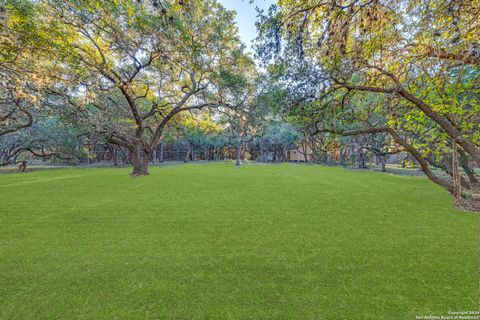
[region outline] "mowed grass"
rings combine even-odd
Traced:
[[[479,294],[479,215],[453,209],[451,196],[425,179],[317,166],[287,165],[247,165],[237,169],[230,163],[171,166],[151,168],[151,176],[134,178],[128,177],[129,169],[61,169],[0,176],[0,319],[378,319],[415,319],[416,315],[445,315],[450,311],[478,310]]]

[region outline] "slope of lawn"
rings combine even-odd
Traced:
[[[450,311],[478,310],[479,294],[479,214],[456,211],[448,194],[425,179],[317,166],[289,165],[247,165],[237,169],[230,163],[153,167],[149,177],[130,178],[128,169],[62,169],[0,175],[0,319],[415,319],[416,315],[445,315]]]

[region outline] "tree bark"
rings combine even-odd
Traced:
[[[6,0],[0,0],[0,23],[2,27],[3,28],[7,28],[7,19]]]
[[[242,165],[241,164],[241,154],[242,150],[241,145],[240,143],[237,147],[236,154],[236,161],[235,165],[238,166]]]
[[[317,148],[317,144],[314,137],[313,137],[309,140],[311,141],[312,155],[312,160],[313,162],[318,164],[319,160],[318,159]]]
[[[157,152],[156,147],[153,151],[151,159],[153,165],[155,165],[157,160]]]
[[[458,171],[458,159],[453,160],[453,154],[452,157],[444,157],[443,165],[440,166],[442,170],[443,170],[452,177],[452,182],[456,178],[455,174],[459,174],[459,179],[461,186],[465,188],[466,189],[470,189],[470,185],[466,178],[461,175]],[[455,168],[454,170],[455,163],[453,162],[456,162],[457,168],[457,173],[455,173]],[[430,163],[432,163],[431,160]]]
[[[19,172],[25,172],[26,170],[26,162],[24,161],[22,161],[19,166]]]
[[[112,156],[113,164],[114,166],[118,166],[118,148],[115,144],[112,148]]]
[[[463,150],[459,149],[458,151],[459,155],[459,163],[462,168],[472,184],[479,184],[479,180],[478,180],[474,171],[469,165],[469,163],[468,158]]]
[[[380,162],[381,167],[381,171],[384,172],[386,172],[386,156],[384,155],[380,155],[378,158]]]
[[[346,162],[345,164],[345,157],[346,147],[342,144],[340,145],[339,158],[340,164],[343,166],[345,166]]]
[[[164,161],[164,144],[163,140],[160,144],[160,150],[159,159],[160,163],[163,163]]]
[[[365,161],[365,154],[363,149],[364,148],[360,146],[358,149],[358,168],[361,169],[366,169],[367,167]]]
[[[141,142],[137,142],[135,146],[130,150],[130,158],[133,168],[133,172],[132,170],[131,176],[136,176],[149,175],[148,168],[151,154],[149,153],[141,147]]]
[[[452,168],[453,188],[453,196],[457,199],[461,199],[461,185],[460,176],[458,168],[457,155],[457,149],[456,144],[457,143],[453,142],[452,159]]]
[[[259,148],[260,146],[259,154],[260,162],[264,163],[266,162],[266,158],[263,138],[260,138],[259,141]]]
[[[307,164],[308,160],[308,156],[307,152],[308,148],[308,144],[304,141],[302,141],[302,149],[304,157],[304,160]]]
[[[389,132],[392,137],[393,137],[394,141],[400,145],[410,154],[418,161],[421,168],[425,175],[433,182],[445,188],[449,191],[453,191],[453,185],[442,179],[441,179],[434,174],[430,169],[428,163],[419,152],[412,146],[400,137],[393,129],[387,128],[386,132]]]
[[[354,144],[351,144],[350,147],[350,161],[352,164],[353,166],[355,163],[355,155],[356,157],[355,152],[356,148],[355,148]]]
[[[187,149],[186,154],[184,159],[184,163],[187,163],[189,161],[191,152],[191,147],[190,142],[188,142],[187,147]]]

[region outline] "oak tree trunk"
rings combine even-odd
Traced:
[[[6,0],[0,0],[0,24],[1,28],[7,28],[7,17]]]
[[[367,167],[366,168],[365,158],[365,154],[362,147],[360,147],[358,151],[359,152],[358,157],[358,168],[361,169],[366,169]]]
[[[237,146],[236,155],[236,161],[235,165],[238,166],[242,165],[241,164],[241,145],[239,145]]]
[[[118,166],[118,151],[117,146],[113,146],[113,155],[112,153],[113,164],[114,166]]]
[[[163,163],[164,161],[164,144],[163,140],[160,144],[160,150],[159,159],[160,163]]]
[[[428,163],[418,150],[417,150],[399,135],[395,131],[391,129],[388,131],[393,138],[395,142],[402,146],[419,164],[423,173],[433,182],[443,187],[449,191],[453,191],[453,186],[448,182],[436,176],[430,169]]]
[[[190,158],[191,150],[190,144],[188,144],[186,154],[184,159],[184,163],[187,163],[188,162]]]
[[[266,161],[266,155],[263,138],[262,137],[259,141],[259,145],[260,149],[259,154],[260,162],[265,163]]]
[[[457,143],[453,142],[452,159],[452,168],[453,188],[453,196],[457,199],[461,199],[461,185],[460,176],[458,168],[457,155],[457,149],[456,144]]]
[[[477,178],[474,170],[470,167],[468,158],[464,151],[461,149],[458,150],[459,156],[459,163],[462,168],[472,184],[479,184],[479,180]]]
[[[149,175],[148,168],[151,154],[141,148],[141,143],[137,143],[134,148],[133,147],[130,151],[130,158],[133,168],[131,175],[134,176]]]

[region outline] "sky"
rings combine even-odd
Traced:
[[[225,8],[229,10],[233,10],[237,12],[236,18],[235,18],[239,31],[242,42],[247,46],[248,52],[254,52],[251,48],[251,42],[256,36],[256,29],[255,25],[256,17],[256,12],[255,8],[257,7],[266,11],[272,3],[273,4],[277,2],[273,0],[255,0],[250,4],[250,0],[218,0]]]

